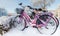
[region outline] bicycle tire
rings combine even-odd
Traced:
[[[57,17],[55,17],[57,21],[57,28],[59,25],[59,21]]]
[[[58,27],[57,28],[57,23],[56,24],[56,26],[54,27],[56,27],[54,31],[54,33],[53,31],[50,35],[54,34],[56,31]],[[56,23],[58,21],[54,20],[56,19],[52,17],[53,16],[45,15],[51,17]],[[37,29],[39,32],[40,33],[44,34],[38,29],[40,29],[42,28],[37,28]]]
[[[20,18],[20,20],[23,20],[24,21],[24,23],[23,23],[23,28],[20,29],[19,30],[23,31],[25,28],[26,27],[26,22],[25,22],[25,19],[21,17],[19,17],[19,15],[15,17],[13,22],[14,25],[16,24],[14,24],[15,23],[15,19],[18,17]],[[22,18],[22,19],[21,18]],[[21,22],[22,22],[22,21]],[[16,27],[16,26],[15,26]],[[17,29],[18,29],[18,28]]]

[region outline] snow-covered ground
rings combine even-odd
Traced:
[[[3,35],[4,36],[60,36],[60,24],[56,32],[54,33],[56,34],[50,35],[40,34],[37,30],[36,28],[30,27],[27,28],[23,31],[18,30],[20,29],[14,28],[12,29],[8,32]]]
[[[50,35],[40,34],[37,30],[36,28],[28,27],[30,28],[26,28],[24,31],[20,31],[20,30],[15,28],[11,30],[7,33],[2,36],[60,36],[60,29],[59,29],[54,33],[56,34]]]

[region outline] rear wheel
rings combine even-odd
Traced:
[[[57,29],[57,22],[53,17],[49,16],[46,17],[51,18],[45,27],[44,26],[40,28],[37,28],[38,31],[43,34],[51,35],[55,33]]]
[[[57,28],[59,26],[59,22],[58,18],[55,17],[57,21]]]

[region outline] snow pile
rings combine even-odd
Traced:
[[[0,25],[3,25],[5,27],[3,29],[10,27],[9,24],[10,21],[8,16],[4,16],[0,17]]]

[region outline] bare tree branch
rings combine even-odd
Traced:
[[[35,6],[40,6],[41,8],[46,9],[48,5],[49,6],[56,0],[31,0],[31,1],[34,7]]]

